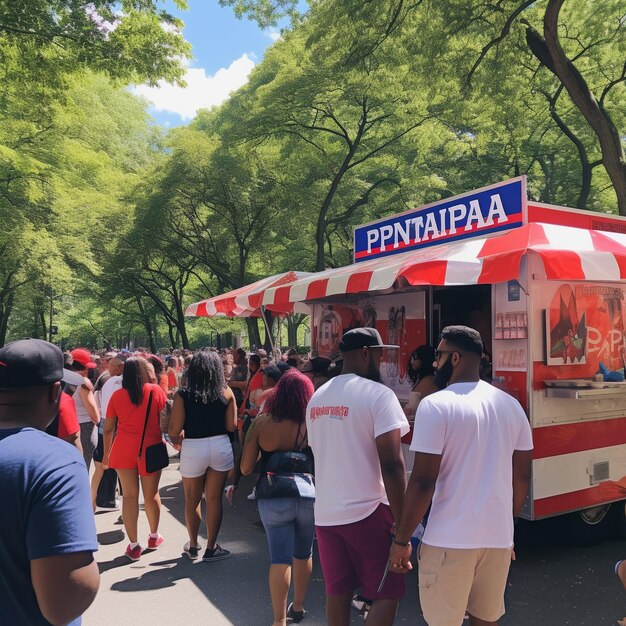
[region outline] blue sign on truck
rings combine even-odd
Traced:
[[[525,217],[524,213],[526,197],[525,177],[521,177],[477,190],[355,228],[354,233],[354,258],[355,262],[391,255],[446,242],[456,241],[511,229],[523,225]]]

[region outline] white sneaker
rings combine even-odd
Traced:
[[[252,491],[247,497],[248,500],[255,500],[257,499],[256,490],[256,486],[254,486]]]

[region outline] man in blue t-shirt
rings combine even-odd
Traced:
[[[8,624],[46,625],[51,624],[80,624],[80,616],[93,602],[99,586],[99,573],[93,554],[98,548],[87,474],[82,457],[73,446],[42,432],[57,414],[61,391],[60,381],[64,378],[63,355],[59,348],[43,340],[26,339],[13,342],[0,349],[0,501],[4,505],[0,520],[0,622]]]

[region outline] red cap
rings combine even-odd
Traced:
[[[91,353],[87,350],[82,348],[77,348],[70,352],[74,362],[76,362],[88,369],[97,367],[96,363],[92,361]]]

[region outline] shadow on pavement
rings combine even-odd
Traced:
[[[121,542],[125,539],[125,533],[121,528],[116,530],[108,531],[97,534],[97,538],[100,545],[109,545]]]
[[[124,592],[130,592],[160,589],[173,586],[177,580],[185,578],[191,578],[193,573],[193,564],[186,556],[179,559],[170,559],[163,561],[151,563],[150,568],[155,567],[159,569],[151,569],[139,576],[115,583],[111,587],[112,590]]]
[[[156,590],[174,587],[178,581],[190,580],[231,624],[245,625],[270,624],[272,620],[271,604],[267,580],[269,564],[269,555],[263,527],[255,524],[259,521],[256,502],[247,500],[247,495],[251,492],[255,477],[245,477],[235,493],[234,504],[232,508],[224,501],[224,517],[218,540],[222,546],[232,551],[232,558],[208,564],[199,559],[193,562],[181,552],[187,537],[185,529],[183,485],[180,478],[174,482],[170,481],[161,487],[162,517],[170,514],[180,525],[180,534],[165,537],[168,543],[180,541],[180,558],[169,558],[162,560],[150,561],[150,552],[146,551],[139,562],[132,564],[129,577],[111,584],[111,590],[124,593]],[[313,575],[310,583],[307,620],[313,626],[324,623],[324,590],[318,557],[315,553]],[[102,571],[129,563],[123,556],[101,564]],[[200,544],[206,547],[206,528],[203,522],[200,529]],[[177,472],[177,464],[171,464],[169,469]]]
[[[126,556],[122,555],[117,557],[110,561],[98,562],[98,566],[100,574],[101,574],[112,569],[117,568],[124,566],[131,565],[131,562]]]

